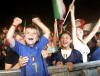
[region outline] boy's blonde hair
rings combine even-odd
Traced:
[[[25,29],[29,28],[34,29],[36,29],[36,31],[39,38],[42,34],[42,30],[34,23],[29,24],[28,27],[27,25]],[[24,33],[25,35],[25,32]]]

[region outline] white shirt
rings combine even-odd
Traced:
[[[78,40],[77,39],[77,44],[74,44],[74,49],[75,49],[81,52],[83,58],[83,62],[87,62],[87,56],[90,52],[90,50],[88,46],[86,46],[88,45],[84,43]]]
[[[61,53],[64,59],[67,59],[71,54],[72,50],[67,50],[61,49]]]

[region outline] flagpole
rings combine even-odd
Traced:
[[[57,46],[57,42],[59,41],[59,36],[57,24],[57,20],[55,18],[54,25],[54,30],[53,41],[55,46]]]
[[[63,26],[65,22],[71,10],[71,9],[70,7],[66,15],[62,24]],[[76,0],[73,0],[71,4],[69,5],[73,6],[73,5],[75,1]]]
[[[69,9],[66,15],[62,24],[63,26],[65,22],[70,12],[70,11]]]
[[[23,32],[25,32],[26,26],[26,19],[24,23],[24,28]]]
[[[56,36],[59,37],[57,24],[57,20],[55,18],[54,27],[54,34],[58,35]]]

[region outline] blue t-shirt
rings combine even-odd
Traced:
[[[97,48],[91,56],[90,61],[100,60],[100,47],[98,48]]]
[[[41,54],[42,49],[47,45],[48,41],[48,39],[46,37],[42,36],[39,40],[33,47],[28,47],[30,46],[24,45],[22,44],[17,41],[15,41],[15,45],[14,49],[17,49],[15,50],[19,55],[20,56],[25,57],[26,55],[29,59],[26,66],[21,67],[21,76],[48,76],[48,72],[46,66],[42,57]]]

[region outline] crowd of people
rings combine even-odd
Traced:
[[[61,34],[57,35],[57,30],[55,27],[56,25],[57,27],[57,20],[54,21],[54,30],[53,32],[44,24],[41,19],[37,17],[32,19],[32,23],[24,28],[24,27],[21,26],[22,20],[21,18],[17,17],[14,18],[10,28],[8,29],[6,26],[2,28],[2,31],[0,35],[0,48],[1,46],[0,53],[0,67],[1,71],[3,69],[7,70],[12,69],[21,69],[21,76],[49,76],[49,74],[47,68],[49,66],[54,66],[61,67],[66,66],[69,71],[71,71],[73,68],[73,64],[83,63],[85,62],[97,60],[100,60],[100,55],[99,57],[100,51],[100,18],[94,26],[92,24],[88,23],[81,25],[81,23],[80,19],[75,19],[75,17],[74,6],[70,6],[71,10],[70,12],[71,18],[71,26],[72,26],[70,31],[66,30],[69,28],[65,28],[62,32]],[[90,25],[92,28],[92,30],[85,28],[88,28]]]

